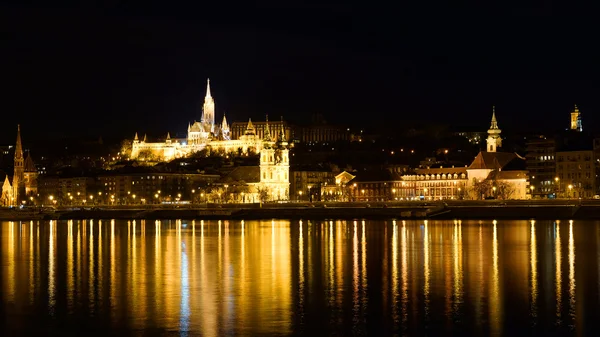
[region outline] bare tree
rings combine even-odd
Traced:
[[[474,178],[473,181],[472,185],[472,189],[473,199],[477,200],[484,199],[485,199],[485,197],[489,196],[492,189],[492,182],[489,180],[481,180],[481,181]]]
[[[268,187],[264,186],[257,186],[256,188],[259,200],[260,200],[260,202],[264,203],[269,200],[270,193],[270,189]]]
[[[496,189],[495,196],[498,199],[506,200],[511,198],[515,191],[515,189],[513,185],[507,182],[503,181],[496,181],[495,184]]]

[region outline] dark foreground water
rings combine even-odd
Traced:
[[[332,221],[313,222],[267,221],[161,221],[90,221],[48,222],[1,222],[0,336],[181,335],[189,336],[270,335],[349,335],[560,336],[600,336],[600,222],[454,221]]]

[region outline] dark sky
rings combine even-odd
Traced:
[[[0,103],[3,119],[0,141],[7,144],[14,138],[13,124],[20,122],[27,137],[129,136],[135,132],[154,134],[184,132],[188,122],[199,118],[207,77],[210,77],[219,120],[225,111],[230,121],[262,118],[267,113],[274,119],[284,118],[298,122],[309,121],[312,113],[322,113],[330,123],[346,123],[374,129],[381,125],[389,126],[431,121],[467,128],[488,128],[492,104],[496,106],[500,127],[508,131],[566,128],[573,103],[580,105],[586,129],[600,121],[598,53],[595,18],[554,6],[551,2],[537,1],[533,7],[513,8],[486,6],[467,7],[455,4],[438,7],[433,3],[391,7],[384,3],[358,2],[341,5],[327,0],[315,6],[305,1],[260,1],[246,6],[221,1],[212,6],[196,0],[193,5],[177,5],[171,1],[143,2],[143,7],[115,0],[81,2],[87,5],[35,4],[0,4],[1,51],[3,96]]]

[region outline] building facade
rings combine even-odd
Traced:
[[[596,193],[596,162],[593,150],[581,150],[577,151],[560,151],[556,153],[556,176],[558,180],[557,192],[559,197],[564,198],[592,198]]]
[[[556,197],[558,179],[556,175],[556,140],[545,136],[538,136],[527,140],[526,149],[526,161],[527,167],[530,177],[530,183],[533,188],[532,195],[535,198],[549,198]]]

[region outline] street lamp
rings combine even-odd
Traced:
[[[572,196],[572,193],[573,185],[571,184],[568,185],[569,193],[569,198],[573,197]]]

